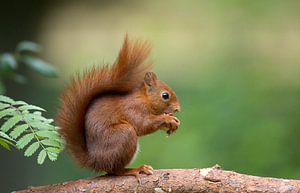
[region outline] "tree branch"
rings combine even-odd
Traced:
[[[217,165],[211,168],[197,169],[173,169],[155,170],[153,175],[141,175],[141,184],[138,184],[136,179],[134,177],[122,176],[103,176],[67,182],[52,185],[37,187],[31,187],[14,193],[36,193],[47,192],[51,193],[66,192],[70,193],[75,192],[109,192],[113,193],[122,192],[164,193],[173,192],[192,193],[196,192],[209,193],[227,192],[230,193],[237,192],[258,193],[262,192],[267,193],[300,192],[300,180],[292,180],[261,177],[246,175],[230,171],[224,171]]]

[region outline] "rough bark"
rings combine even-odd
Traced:
[[[155,170],[153,175],[141,175],[141,184],[138,184],[136,178],[129,176],[103,176],[67,182],[52,185],[37,187],[31,187],[14,193],[36,193],[47,192],[51,193],[66,192],[70,193],[75,192],[108,192],[112,193],[121,192],[165,193],[170,192],[192,193],[196,192],[207,193],[212,193],[223,192],[230,193],[237,192],[258,193],[262,192],[267,193],[287,193],[300,192],[300,180],[292,180],[261,177],[246,175],[230,171],[224,171],[218,165],[211,168],[197,169],[173,169]]]

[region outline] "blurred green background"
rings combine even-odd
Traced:
[[[154,70],[160,78],[172,86],[178,95],[183,109],[178,115],[182,123],[178,131],[167,139],[163,131],[140,139],[141,152],[133,165],[149,164],[156,168],[185,168],[208,167],[217,163],[226,169],[254,175],[300,179],[300,110],[300,2],[296,0],[265,0],[249,1],[239,0],[217,1],[181,1],[177,0],[167,1],[154,0],[150,1],[49,1],[7,1],[1,3],[0,22],[0,53],[12,50],[20,40],[32,40],[44,46],[44,58],[60,70],[58,79],[48,79],[26,71],[22,72],[31,78],[27,85],[18,85],[6,80],[7,95],[15,99],[38,105],[48,110],[47,117],[54,117],[59,103],[58,96],[64,85],[75,71],[79,71],[92,64],[112,63],[117,55],[126,32],[131,36],[149,40],[152,44],[153,48],[151,57],[155,64]],[[62,154],[56,162],[47,161],[44,165],[37,165],[35,156],[25,159],[22,152],[15,150],[9,152],[0,147],[0,192],[7,192],[33,186],[55,183],[98,175],[76,166],[67,154]]]

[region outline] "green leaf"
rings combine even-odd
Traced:
[[[54,120],[52,119],[47,119],[46,118],[45,123],[50,124],[54,122]],[[54,128],[55,130],[55,127]]]
[[[39,154],[37,160],[38,164],[43,164],[44,161],[46,157],[47,153],[46,149],[43,149]]]
[[[53,161],[57,160],[58,154],[51,152],[47,152],[48,156],[51,161]]]
[[[30,56],[23,56],[21,59],[21,61],[34,70],[45,76],[50,77],[56,77],[57,75],[56,69],[46,62],[38,58]]]
[[[30,144],[30,141],[34,138],[34,134],[32,133],[28,134],[27,134],[22,137],[17,143],[18,144],[16,144],[19,149],[23,149],[29,142]]]
[[[19,125],[14,128],[12,132],[11,131],[9,135],[14,139],[18,138],[22,133],[24,133],[29,126],[28,124],[21,124],[23,125]]]
[[[60,149],[52,147],[47,147],[47,149],[46,147],[47,151],[58,154],[59,152],[60,154]]]
[[[5,102],[11,104],[15,102],[14,100],[6,96],[2,95],[0,95],[0,101]]]
[[[16,51],[21,52],[26,52],[26,51],[34,53],[40,53],[42,49],[41,46],[33,42],[29,41],[23,41],[19,43],[16,48]]]
[[[1,126],[1,130],[5,132],[6,132],[13,127],[20,121],[22,120],[22,116],[20,115],[16,115],[14,116],[9,119]]]
[[[0,137],[4,138],[8,140],[14,140],[12,139],[5,133],[1,131],[0,132]]]
[[[7,108],[9,109],[5,109],[1,111],[0,112],[0,119],[8,115],[11,115],[15,113],[17,111],[13,108]]]
[[[9,140],[4,138],[0,138],[1,140],[5,142],[5,143],[14,147],[15,147],[17,146],[13,143],[16,142],[12,139]]]
[[[32,113],[35,115],[40,115],[41,117],[42,113],[40,111],[36,111]]]
[[[13,74],[15,75],[11,78],[17,83],[22,84],[26,84],[28,80],[27,79],[26,77],[20,74]]]
[[[24,153],[25,156],[28,157],[30,156],[37,151],[37,150],[40,146],[39,142],[34,142],[36,143],[33,143],[28,147]]]
[[[28,146],[24,152],[24,156],[31,156],[43,145],[43,151],[39,152],[37,160],[39,164],[42,164],[47,156],[48,156],[51,161],[55,161],[57,159],[58,155],[63,149],[63,142],[58,132],[57,133],[58,127],[52,125],[53,119],[48,119],[42,116],[42,111],[46,111],[39,107],[34,105],[30,105],[23,101],[15,101],[7,96],[0,95],[0,118],[4,118],[5,121],[4,124],[0,127],[0,145],[9,150],[10,145],[17,147],[19,149],[23,149]],[[12,131],[8,135],[5,133],[11,129],[12,127]],[[19,138],[15,145],[13,144],[14,140]],[[35,137],[38,141],[32,141]],[[4,133],[1,130],[5,131]]]
[[[37,131],[36,134],[37,135],[40,137],[48,138],[54,140],[61,141],[61,139],[56,131],[53,131],[43,130],[41,131]]]
[[[42,122],[46,122],[47,120],[47,119],[39,115],[28,113],[29,114],[25,114],[23,115],[25,120],[26,121],[32,125],[33,127],[37,127],[37,128],[39,127],[34,125],[41,123]]]
[[[5,53],[1,55],[0,60],[0,68],[3,69],[16,69],[17,67],[17,62],[15,58],[12,54],[9,53]]]
[[[10,106],[10,105],[6,103],[1,103],[0,101],[0,110],[4,109]]]
[[[22,114],[23,115],[31,113],[27,110],[25,110],[21,112]]]
[[[51,146],[61,148],[61,144],[58,142],[53,140],[47,139],[45,139],[41,141],[41,143],[47,146]]]
[[[33,105],[25,105],[18,107],[21,111],[30,110],[34,110],[45,111],[43,108]]]
[[[43,122],[37,121],[33,122],[29,122],[29,123],[31,126],[40,130],[53,130],[54,127],[53,126]]]
[[[26,102],[22,101],[16,101],[12,104],[15,105],[28,105]]]
[[[0,138],[0,145],[6,149],[10,151],[10,146],[9,148],[8,142],[7,144],[5,140],[4,142],[4,140]]]
[[[12,141],[15,142],[14,140],[10,138],[7,134],[1,131],[0,132],[0,145],[4,147],[5,149],[10,150],[9,144],[10,145],[15,146],[12,142]]]

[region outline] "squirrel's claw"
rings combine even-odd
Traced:
[[[152,175],[154,170],[150,165],[143,165],[138,168],[139,169],[139,173],[144,173],[148,175]]]
[[[147,165],[143,165],[137,168],[127,169],[123,172],[121,173],[116,174],[118,175],[131,176],[135,176],[135,177],[140,185],[141,183],[140,174],[143,173],[143,174],[152,175],[154,170],[151,166]]]
[[[172,115],[166,114],[164,114],[163,117],[164,121],[163,125],[161,129],[167,132],[168,136],[169,135],[175,132],[180,124],[180,120],[176,117]]]

